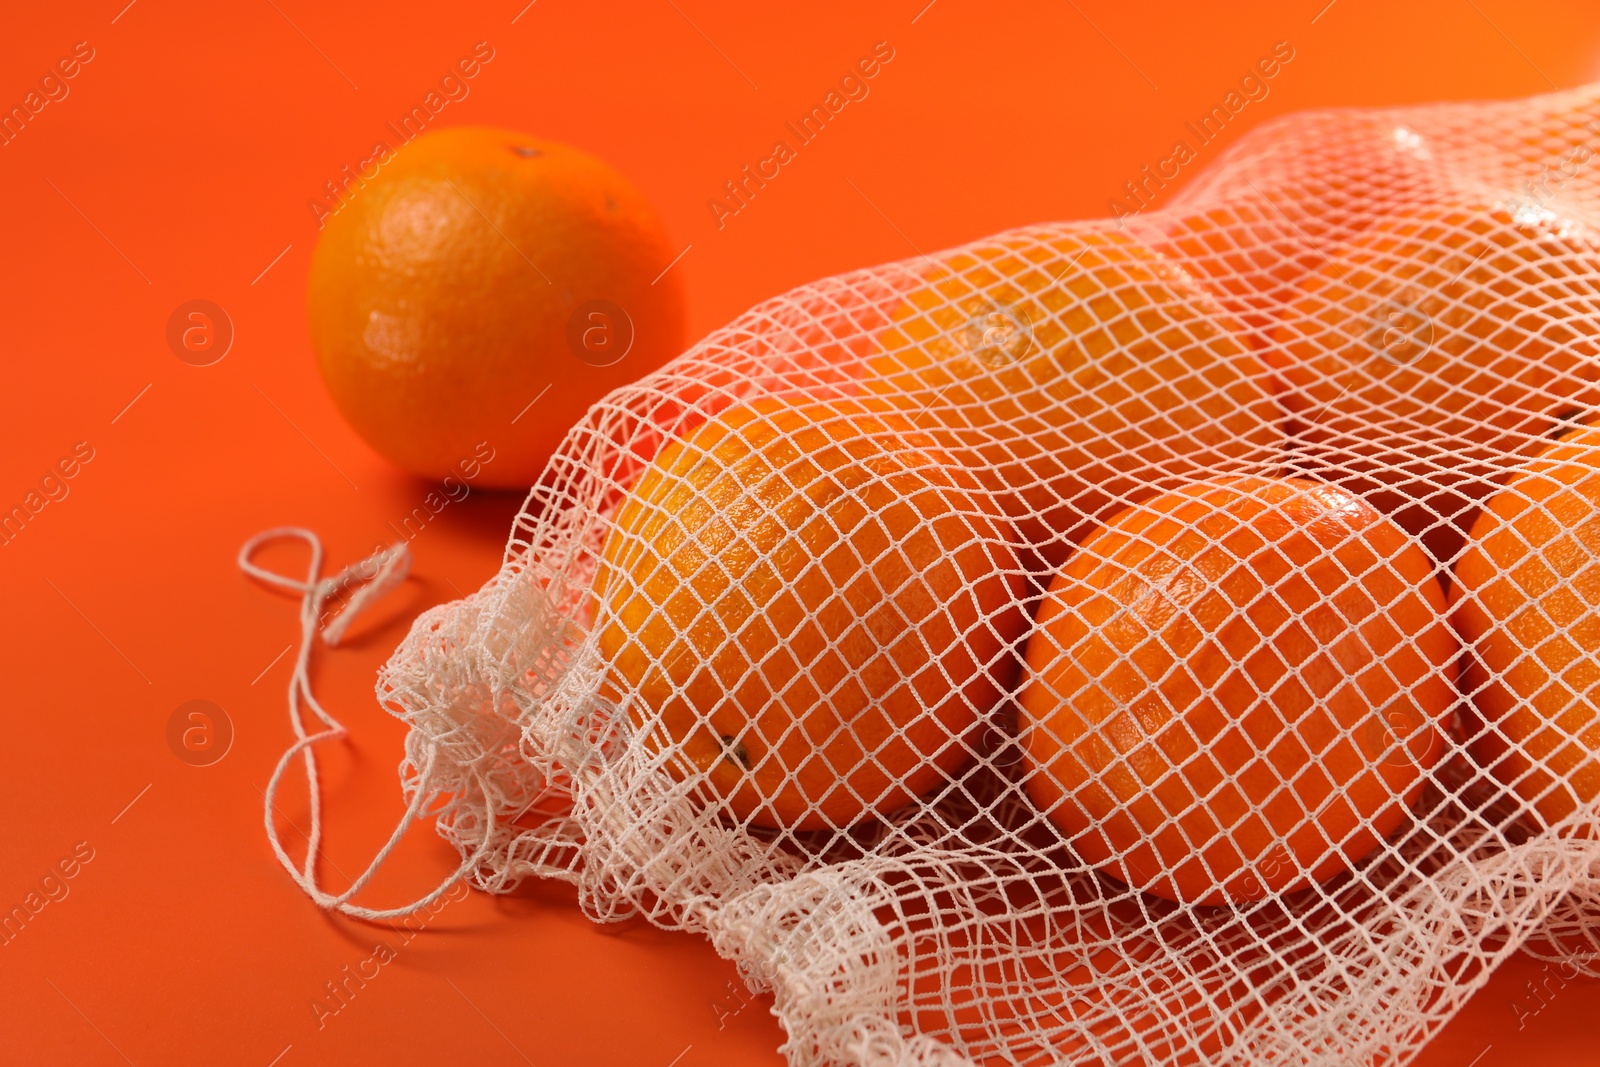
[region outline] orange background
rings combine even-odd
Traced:
[[[1327,0],[1238,4],[981,4],[968,0],[770,5],[697,0],[598,5],[559,0],[343,6],[272,0],[228,4],[113,0],[8,13],[0,39],[0,102],[8,108],[80,40],[96,55],[13,143],[0,148],[0,507],[18,504],[55,462],[86,440],[95,456],[0,554],[7,689],[0,759],[0,908],[10,910],[81,841],[94,856],[0,954],[0,1059],[7,1063],[484,1064],[776,1065],[781,1033],[764,998],[731,999],[734,969],[698,940],[637,925],[597,930],[559,886],[451,903],[415,940],[320,914],[274,863],[263,836],[260,789],[290,735],[283,704],[297,605],[242,578],[233,561],[240,542],[264,527],[293,522],[317,529],[340,566],[384,540],[431,488],[387,467],[342,425],[316,377],[305,336],[302,289],[317,226],[306,204],[480,40],[496,55],[437,122],[496,124],[571,142],[608,160],[643,186],[680,246],[696,336],[760,299],[817,276],[939,248],[1017,224],[1106,213],[1106,201],[1281,39],[1297,53],[1235,128],[1300,107],[1528,94],[1600,78],[1600,9],[1583,2]],[[322,694],[355,737],[327,755],[327,878],[360,869],[398,817],[401,729],[372,699],[373,674],[419,610],[475,588],[495,570],[518,499],[475,492],[439,515],[413,542],[415,577],[318,667]],[[1538,966],[1520,959],[1506,966],[1423,1056],[1441,1067],[1594,1061],[1586,1028],[1600,1005],[1600,982],[1572,981],[1527,1019],[1512,1005]],[[897,51],[870,90],[720,231],[705,202],[880,39]],[[237,330],[231,352],[210,368],[180,363],[163,340],[168,314],[195,297],[221,304]],[[220,763],[190,767],[167,748],[167,718],[191,698],[219,703],[237,734]],[[454,853],[420,830],[363,899],[381,906],[408,900],[454,864]],[[319,1028],[309,1001],[384,940],[399,955]],[[305,802],[290,789],[283,810],[303,826]],[[289,550],[267,560],[301,567]]]

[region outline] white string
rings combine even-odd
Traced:
[[[365,870],[340,894],[327,893],[318,885],[315,868],[322,832],[320,784],[314,746],[324,741],[347,737],[348,731],[317,701],[310,679],[310,657],[325,602],[345,588],[362,583],[338,616],[322,630],[325,643],[335,647],[354,618],[401,582],[409,571],[411,557],[406,541],[397,542],[325,579],[321,577],[323,547],[314,532],[300,527],[276,527],[253,536],[240,548],[238,564],[247,575],[277,588],[301,594],[301,640],[288,692],[289,719],[297,739],[281,756],[265,789],[264,822],[269,842],[281,865],[307,895],[323,908],[356,918],[375,920],[404,918],[431,904],[481,860],[494,836],[495,818],[482,775],[474,775],[486,799],[485,814],[487,830],[482,844],[431,892],[410,904],[382,910],[349,903],[370,881],[435,794],[428,789],[440,749],[429,741],[404,817]],[[275,797],[283,775],[296,755],[302,754],[308,785],[310,828],[304,862],[297,867],[281,842],[274,818]],[[252,557],[262,545],[289,537],[305,542],[311,552],[306,577],[301,581],[254,564]],[[302,711],[302,700],[327,728],[308,735]]]

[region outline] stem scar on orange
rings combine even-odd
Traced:
[[[1552,443],[1488,502],[1469,532],[1467,546],[1455,568],[1452,620],[1471,651],[1462,681],[1478,717],[1470,747],[1475,760],[1531,807],[1538,820],[1550,827],[1581,808],[1592,809],[1600,792],[1600,712],[1595,703],[1600,674],[1595,651],[1600,648],[1600,428],[1583,427]]]
[[[886,813],[927,792],[969,764],[984,719],[1015,681],[1015,649],[1027,621],[1017,602],[1024,584],[1002,516],[931,439],[894,413],[873,413],[850,402],[795,404],[769,398],[726,410],[661,452],[620,506],[605,541],[594,586],[599,650],[610,667],[607,696],[626,703],[647,744],[666,750],[666,767],[678,778],[702,783],[740,822],[792,831],[847,827],[873,813]]]
[[[498,129],[454,128],[425,133],[399,149],[326,223],[312,259],[308,291],[308,320],[319,369],[339,410],[361,437],[386,458],[420,476],[447,476],[484,441],[494,449],[495,461],[482,467],[478,483],[523,489],[534,482],[567,431],[595,400],[659,367],[682,348],[686,321],[678,275],[666,270],[674,253],[655,214],[638,190],[603,162],[565,145]]]
[[[1439,723],[1454,707],[1456,641],[1444,619],[1444,595],[1425,554],[1400,529],[1358,498],[1334,486],[1303,480],[1243,476],[1203,481],[1127,508],[1089,536],[1051,585],[1025,652],[1026,676],[1020,697],[1027,791],[1085,861],[1140,889],[1182,903],[1222,904],[1288,891],[1348,870],[1400,824],[1444,746]]]

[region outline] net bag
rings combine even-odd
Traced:
[[[1406,1063],[1508,955],[1525,947],[1593,975],[1600,901],[1600,422],[1600,86],[1526,100],[1297,114],[1256,128],[1162,208],[1108,220],[1028,226],[942,253],[817,281],[759,305],[644,380],[609,395],[570,433],[517,518],[501,569],[478,593],[424,613],[379,676],[378,699],[410,727],[400,773],[411,820],[430,818],[479,890],[507,893],[530,877],[570,881],[597,922],[633,917],[707,937],[756,991],[770,991],[797,1065],[1311,1064]],[[267,826],[283,864],[322,905],[374,919],[406,912],[355,905],[373,870],[336,895],[277,842],[271,798],[296,761],[315,779],[314,744],[343,733],[309,693],[309,648],[330,597],[369,598],[404,575],[403,545],[329,579],[268,577],[303,594],[302,649],[291,692],[297,736],[268,789]]]

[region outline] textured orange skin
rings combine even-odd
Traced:
[[[1241,327],[1183,271],[1125,234],[1112,231],[1060,234],[1043,244],[1017,239],[1009,250],[960,253],[921,288],[908,293],[893,325],[879,337],[885,351],[871,359],[862,388],[916,419],[1000,497],[1023,537],[1054,567],[1090,519],[1165,484],[1279,458],[1283,412],[1274,397],[1277,385],[1266,365],[1246,347]],[[1032,341],[1001,365],[986,364],[971,350],[965,323],[997,307],[1012,307],[1033,322]]]
[[[672,271],[651,285],[674,255],[653,210],[633,186],[599,160],[564,145],[494,128],[452,128],[424,134],[403,147],[326,222],[311,262],[307,317],[319,368],[339,411],[372,447],[399,466],[430,479],[450,474],[486,440],[496,452],[476,481],[490,487],[525,488],[534,481],[570,426],[602,395],[659,367],[684,345],[685,316],[679,280]],[[577,357],[567,343],[567,321],[579,304],[606,299],[625,309],[635,325],[632,349],[616,364],[597,368]],[[549,385],[535,408],[511,423]]]
[[[1452,621],[1473,654],[1467,658],[1462,683],[1483,723],[1471,747],[1475,759],[1531,806],[1538,819],[1550,826],[1600,797],[1600,714],[1595,702],[1600,673],[1595,654],[1600,650],[1600,428],[1581,428],[1551,445],[1488,502],[1469,533],[1468,546],[1455,568]]]
[[[974,733],[1013,681],[1018,665],[1012,650],[1027,621],[1017,602],[1023,585],[1002,518],[984,497],[963,487],[961,469],[903,419],[845,404],[800,406],[764,399],[726,411],[661,453],[623,502],[604,544],[595,586],[600,650],[614,673],[613,694],[631,691],[634,722],[674,746],[669,768],[678,777],[703,781],[740,821],[795,830],[847,827],[873,812],[887,813],[966,767]]]
[[[1280,316],[1279,306],[1295,300],[1300,279],[1324,267],[1343,243],[1369,227],[1461,198],[1449,169],[1440,167],[1423,138],[1408,144],[1392,116],[1342,113],[1323,129],[1326,139],[1308,159],[1298,147],[1290,175],[1281,173],[1264,190],[1236,175],[1224,201],[1200,211],[1142,213],[1127,220],[1131,233],[1178,261],[1217,294],[1224,307],[1252,327],[1252,340],[1263,344]],[[1272,157],[1274,148],[1257,145]]]
[[[1310,480],[1241,477],[1212,479],[1128,508],[1090,536],[1052,584],[1024,654],[1029,676],[1020,697],[1028,792],[1084,860],[1147,892],[1184,903],[1222,904],[1300,888],[1351,867],[1402,821],[1444,745],[1438,725],[1457,701],[1451,673],[1458,646],[1443,616],[1446,601],[1427,558],[1398,528],[1352,494]]]
[[[1294,416],[1310,469],[1359,493],[1425,540],[1437,559],[1453,557],[1477,506],[1509,463],[1542,447],[1538,439],[1571,414],[1600,403],[1600,286],[1591,279],[1600,268],[1600,234],[1553,201],[1548,217],[1528,212],[1514,216],[1505,205],[1461,202],[1414,209],[1411,217],[1380,220],[1302,282],[1303,292],[1274,333],[1278,347],[1264,353],[1278,365],[1285,383],[1284,403]]]
[[[1276,323],[1275,306],[1294,292],[1294,284],[1326,260],[1319,241],[1276,204],[1246,201],[1226,204],[1192,214],[1133,220],[1129,232],[1145,240],[1152,249],[1180,264],[1217,297],[1218,302],[1245,326],[1245,336],[1255,348],[1265,347],[1262,333]]]

